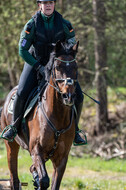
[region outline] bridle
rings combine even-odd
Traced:
[[[53,155],[57,146],[58,140],[60,135],[66,132],[71,128],[73,121],[74,116],[74,112],[75,110],[73,104],[71,107],[71,112],[70,121],[69,125],[65,128],[60,130],[57,130],[55,126],[48,117],[46,112],[45,111],[43,101],[40,106],[40,108],[48,124],[54,132],[54,134],[55,142],[53,147],[49,153],[46,159],[44,160],[46,161]],[[64,88],[67,85],[73,85],[77,80],[78,79],[64,78],[56,78],[55,69],[56,66],[55,65],[53,61],[53,66],[51,72],[52,79],[53,83],[53,86],[52,83],[51,85],[49,81],[47,82],[49,86],[53,87],[55,90],[61,94],[62,97],[63,93],[62,90],[61,92],[58,85],[57,82],[62,81],[64,82]],[[66,65],[66,66],[75,61],[77,59],[74,59],[70,61],[66,61],[56,58],[54,58],[54,62],[56,60],[60,61],[67,64]]]
[[[60,82],[64,82],[64,89],[66,85],[70,85],[68,86],[75,84],[73,83],[77,82],[77,78],[75,79],[71,79],[70,77],[66,78],[56,78],[55,69],[55,64],[53,64],[52,72],[51,73],[54,86],[52,85],[48,82],[48,86],[49,84],[51,86],[61,94],[62,94],[62,90],[61,92],[57,83]],[[73,59],[69,61],[67,60],[62,60],[56,57],[55,56],[54,61],[57,60],[61,62],[66,63],[66,67],[70,65],[69,64],[77,60],[75,59]]]
[[[49,153],[46,159],[44,160],[46,161],[53,155],[57,146],[58,140],[60,135],[68,131],[71,127],[73,122],[75,109],[74,107],[76,106],[72,105],[71,108],[71,112],[70,121],[69,125],[65,128],[60,130],[57,130],[55,126],[48,117],[46,112],[45,111],[43,102],[41,103],[40,104],[40,108],[49,126],[50,126],[54,133],[55,142],[53,147]],[[78,79],[65,78],[61,79],[63,78],[56,78],[55,69],[55,65],[54,63],[52,69],[51,73],[53,82],[53,85],[51,85],[49,81],[47,83],[62,95],[63,94],[62,91],[61,92],[57,83],[58,81],[62,81],[66,83],[64,83],[64,88],[67,85],[73,85],[77,80]],[[54,61],[56,60],[60,61],[64,63],[66,63],[66,65],[69,65],[69,63],[73,62],[77,59],[70,60],[72,61],[67,61],[61,60],[57,58],[55,58]]]

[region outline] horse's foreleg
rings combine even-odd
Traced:
[[[5,142],[7,150],[7,155],[8,165],[10,172],[10,176],[11,180],[10,182],[11,190],[17,190],[21,189],[20,184],[19,186],[20,181],[19,183],[18,172],[18,167],[17,169],[18,159],[19,145],[14,141],[15,142],[10,142],[10,143],[6,141]]]
[[[54,163],[53,161],[53,164],[54,168],[52,181],[51,190],[59,190],[60,184],[65,170],[67,161],[68,160],[68,156],[64,157],[60,162],[61,163]]]
[[[41,190],[46,190],[49,186],[49,179],[45,166],[45,161],[41,158],[40,154],[34,154],[34,156],[32,156],[34,169],[35,170],[37,171],[39,178],[39,182]]]

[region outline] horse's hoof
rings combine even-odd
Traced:
[[[49,187],[50,183],[49,178],[50,177],[47,176],[43,177],[40,181],[40,185],[42,188],[40,189],[45,190]]]

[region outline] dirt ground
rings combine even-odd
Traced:
[[[2,180],[4,181],[0,180],[0,190],[10,190],[10,181],[8,180]]]

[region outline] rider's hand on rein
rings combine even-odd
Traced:
[[[44,66],[41,65],[41,63],[37,62],[34,67],[38,74],[39,74],[44,77],[45,73],[44,75],[44,69],[45,71]]]

